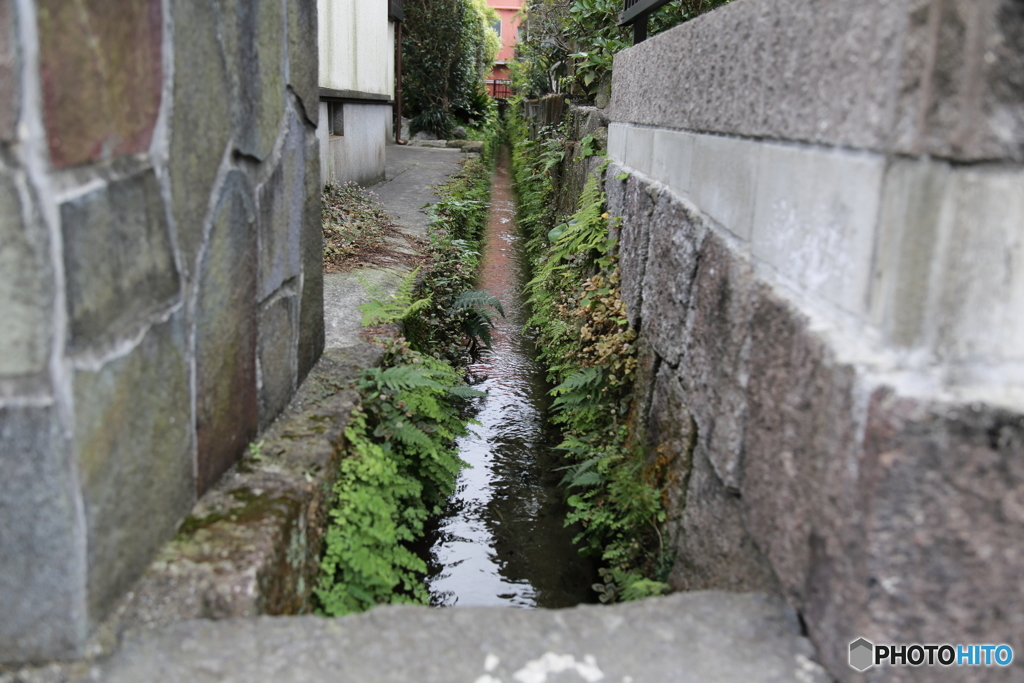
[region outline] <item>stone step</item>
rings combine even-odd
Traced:
[[[379,607],[366,613],[334,619],[306,616],[183,622],[129,636],[118,653],[92,671],[92,679],[120,683],[165,683],[274,681],[278,683],[329,681],[388,683],[596,683],[774,683],[778,682],[823,683],[832,680],[815,660],[814,646],[802,635],[796,613],[779,598],[763,594],[708,591],[680,594],[611,606],[587,605],[565,610],[525,610],[505,608],[433,608],[406,606]]]

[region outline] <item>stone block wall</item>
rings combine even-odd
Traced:
[[[0,346],[0,662],[76,656],[87,634],[132,583],[205,491],[282,408],[323,350],[319,153],[315,132],[318,102],[315,0],[103,0],[0,0]]]
[[[799,610],[825,665],[841,681],[1019,680],[1024,662],[994,668],[874,668],[861,675],[847,665],[848,644],[860,636],[876,643],[1007,643],[1024,652],[1020,571],[1024,550],[1024,372],[1024,268],[1021,260],[1024,237],[1024,24],[1020,2],[740,0],[616,55],[609,119],[608,210],[624,218],[620,244],[624,294],[631,323],[641,331],[641,386],[637,415],[652,451],[671,454],[668,533],[677,557],[670,581],[676,589],[766,590],[780,594]]]

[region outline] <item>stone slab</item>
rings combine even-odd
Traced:
[[[196,307],[196,424],[198,443],[198,489],[201,494],[239,457],[256,432],[258,425],[256,353],[257,334],[256,301],[258,261],[255,207],[248,181],[240,171],[232,171],[225,181],[217,207],[205,255],[199,271],[200,287]]]
[[[258,354],[260,385],[259,408],[261,430],[269,425],[287,404],[297,384],[297,356],[299,301],[297,294],[282,294],[261,306],[259,317]]]
[[[622,160],[625,164],[634,168],[641,169],[650,165],[650,161],[653,157],[653,149],[655,129],[637,126],[632,126],[625,148],[625,155]]]
[[[898,121],[901,149],[954,159],[1003,159],[1024,160],[1024,40],[1024,8],[1012,0],[990,0],[986,2],[911,3],[900,84],[908,95],[912,91],[919,101],[902,105]]]
[[[574,140],[581,140],[588,135],[597,135],[598,129],[608,127],[608,120],[601,108],[570,103],[568,119],[569,123],[569,137]]]
[[[102,676],[112,683],[157,679],[171,683],[207,676],[226,682],[269,677],[282,682],[345,680],[431,683],[570,680],[700,683],[802,681],[817,683],[829,680],[813,657],[813,647],[800,636],[797,617],[777,599],[762,595],[706,592],[678,595],[610,607],[584,606],[560,611],[471,608],[437,609],[402,606],[378,608],[365,614],[330,620],[309,617],[220,622],[188,622],[130,640],[123,651],[103,666]]]
[[[160,107],[163,77],[162,59],[163,31],[162,3],[158,0],[134,0],[113,4],[96,0],[71,4],[62,0],[43,0],[38,6],[40,71],[42,76],[44,119],[52,164],[59,168],[75,166],[100,159],[148,151]]]
[[[671,193],[655,185],[639,185],[635,192],[648,194],[655,206],[649,215],[650,234],[647,261],[642,283],[641,332],[666,362],[673,366],[678,364],[685,351],[685,344],[679,329],[680,322],[687,319],[691,304],[692,288],[696,272],[697,254],[706,231],[700,215],[694,211],[692,205],[685,205],[671,197]]]
[[[760,180],[759,171],[764,167],[759,165],[762,147],[749,141],[715,136],[702,135],[694,138],[690,185],[679,189],[689,195],[702,212],[741,239],[750,239],[753,227],[757,193]],[[670,175],[686,177],[684,169],[668,168],[666,172],[666,182]]]
[[[327,351],[272,426],[262,433],[257,446],[218,480],[214,486],[201,497],[173,539],[165,543],[144,574],[118,604],[91,644],[96,653],[109,654],[125,631],[154,629],[189,619],[223,619],[270,614],[300,614],[312,611],[311,592],[318,576],[321,547],[344,429],[358,394],[344,387],[364,369],[379,364],[383,350],[366,343],[346,349]]]
[[[611,158],[621,162],[626,158],[626,130],[632,126],[629,124],[617,122],[611,122],[608,127],[609,131],[608,148],[608,154]]]
[[[323,243],[320,168],[320,148],[315,133],[306,133],[306,159],[304,216],[302,230],[302,290],[301,294],[298,351],[298,382],[302,381],[319,358],[324,348],[325,330],[324,321]]]
[[[750,357],[752,352],[751,321],[755,299],[753,295],[754,271],[749,261],[733,253],[720,235],[710,230],[701,242],[693,288],[690,313],[681,332],[684,351],[676,375],[685,389],[684,401],[690,408],[695,425],[701,436],[701,450],[711,464],[724,489],[734,495],[740,490],[744,452],[743,446],[748,410],[746,395],[751,372]]]
[[[72,389],[75,403],[75,451],[83,498],[88,539],[88,603],[90,620],[95,624],[104,618],[111,605],[143,571],[165,538],[170,537],[195,500],[190,375],[183,313],[162,324],[152,327],[133,351],[96,369],[75,370]]]
[[[52,312],[52,270],[48,253],[49,241],[36,209],[30,204],[27,208],[15,176],[0,172],[0,317],[4,322],[0,329],[0,376],[25,376],[40,373],[46,368],[52,338],[51,323],[48,313]]]
[[[169,233],[165,208],[156,175],[149,169],[111,182],[105,186],[63,203],[60,208],[69,321],[69,350],[75,352],[134,333],[153,315],[167,308],[180,294],[180,282]]]
[[[873,513],[872,504],[865,499],[864,482],[857,479],[862,456],[858,397],[862,378],[852,366],[837,363],[828,343],[811,331],[809,321],[794,305],[765,286],[755,282],[750,320],[749,384],[746,390],[747,418],[741,447],[743,455],[739,494],[745,527],[777,575],[781,591],[803,614],[812,638],[833,654],[856,638],[856,625],[863,613],[862,594],[863,578],[855,568],[871,556],[864,544],[858,522]],[[848,676],[834,656],[827,661],[830,671],[838,677]]]
[[[685,188],[694,186],[693,167],[695,136],[684,133],[662,129],[655,129],[649,175],[674,188]]]
[[[869,0],[864,2],[785,0],[778,2],[731,3],[615,55],[610,120],[755,138],[796,141],[908,154],[928,154],[957,160],[1024,159],[1024,37],[1019,2],[998,0],[982,3]]]
[[[6,93],[0,105],[0,141],[11,141],[15,139],[21,99],[20,77],[15,38],[15,17],[13,7],[13,0],[0,0],[0,92]]]
[[[631,326],[638,330],[641,323],[643,282],[648,262],[650,234],[649,216],[655,207],[652,198],[632,176],[618,180],[624,171],[620,165],[613,163],[608,170],[605,183],[608,209],[610,215],[622,217],[623,225],[629,225],[630,229],[621,229],[619,237],[619,257],[623,273],[629,273],[629,277],[622,280],[621,292]]]
[[[694,449],[693,468],[682,491],[673,491],[670,495],[684,501],[672,500],[666,530],[677,552],[676,560],[668,577],[669,586],[678,591],[713,590],[745,591],[756,590],[780,594],[779,584],[770,564],[744,525],[741,502],[734,493],[727,490],[709,462],[703,448]]]
[[[871,395],[867,411],[862,479],[874,509],[864,519],[869,552],[864,568],[866,599],[859,626],[868,640],[893,633],[914,642],[930,642],[942,634],[963,634],[978,642],[1008,643],[1017,652],[1024,644],[1020,616],[1024,611],[1019,579],[1024,550],[1024,415],[981,405],[950,405],[943,402],[905,399],[884,386]],[[1019,678],[1024,668],[1015,658],[1013,665],[1001,671],[948,673],[941,680],[1011,681]],[[828,656],[835,661],[842,657],[837,646]]]
[[[1024,215],[1024,174],[1017,168],[998,165],[957,168],[941,161],[896,161],[887,169],[878,234],[880,239],[874,266],[875,285],[872,290],[871,318],[894,347],[930,354],[951,365],[946,381],[967,386],[1013,386],[1022,383],[1021,373],[1007,371],[1006,364],[1020,364],[1024,327],[1017,312],[1024,303],[1024,291],[1015,264],[1020,263],[1024,227],[1019,216]]]
[[[307,149],[304,126],[293,112],[289,112],[288,125],[280,162],[266,181],[257,188],[257,218],[259,233],[259,272],[258,299],[263,302],[286,282],[298,276],[302,268],[302,240],[305,219],[306,197],[305,174],[308,168],[305,157]]]
[[[0,451],[3,455],[4,476],[0,480],[0,558],[0,614],[0,662],[43,660],[77,655],[87,630],[85,578],[85,541],[81,531],[83,523],[68,444],[62,436],[55,408],[51,406],[0,407]]]
[[[878,235],[870,309],[872,322],[879,327],[893,345],[904,347],[927,346],[930,342],[927,322],[930,308],[929,284],[935,276],[937,251],[941,244],[938,233],[950,169],[946,164],[899,160],[892,163],[887,170],[881,202]]]
[[[745,196],[738,192],[727,198],[740,206],[752,208],[751,250],[754,256],[768,262],[800,290],[828,301],[846,312],[866,318],[869,299],[879,205],[886,163],[879,155],[771,144],[756,145],[746,141],[736,141],[737,156],[744,160],[756,187],[742,188],[753,193]],[[722,188],[733,186],[726,168],[713,176]],[[722,157],[708,150],[696,158]],[[695,203],[703,207],[704,203],[695,192]],[[732,231],[731,222],[721,222]]]
[[[172,207],[176,224],[178,245],[183,255],[183,262],[189,274],[194,276],[195,261],[203,239],[205,222],[210,209],[209,198],[231,135],[230,99],[225,96],[230,83],[225,56],[218,36],[219,14],[213,4],[179,0],[171,4],[171,13],[176,29],[174,33],[175,47],[174,51],[173,116],[170,128],[168,165]]]
[[[324,287],[324,323],[326,348],[347,347],[360,341],[359,332],[362,314],[358,307],[369,302],[371,297],[386,299],[392,292],[396,291],[406,272],[393,269],[377,269],[367,268],[344,273],[327,273],[323,275]]]
[[[619,124],[613,127],[613,138],[623,138],[616,148],[624,148],[624,164],[668,185],[677,194],[692,201],[705,215],[740,239],[750,242],[753,254],[774,268],[795,287],[826,300],[847,312],[867,318],[875,247],[875,232],[886,164],[882,156],[815,147],[777,144],[741,139]]]
[[[437,149],[449,148],[448,141],[446,140],[439,139],[437,140],[413,140],[408,143],[408,146],[413,147],[419,147]],[[461,145],[457,147],[461,150]],[[450,146],[453,148],[456,146]]]
[[[302,104],[302,115],[314,126],[318,126],[319,116],[319,52],[311,48],[310,37],[318,35],[318,19],[317,4],[315,0],[288,0],[287,11],[288,62],[289,66],[288,83]]]
[[[949,177],[938,227],[939,235],[939,281],[931,289],[936,299],[932,305],[932,332],[937,357],[961,362],[981,358],[994,367],[1006,361],[1024,362],[1024,321],[1018,313],[1024,309],[1024,222],[1024,169],[994,166],[956,169]]]
[[[1019,403],[1013,392],[1024,382],[1020,349],[1024,347],[1024,324],[1016,313],[1023,304],[1024,289],[1018,281],[1024,189],[1024,175],[1017,166],[1002,164],[954,165],[944,161],[918,158],[889,160],[878,154],[804,145],[774,143],[620,124],[612,125],[611,148],[627,150],[636,140],[647,141],[652,129],[658,141],[650,158],[635,154],[625,171],[639,171],[664,185],[710,220],[742,241],[758,268],[767,270],[831,325],[856,337],[857,357],[918,368],[941,361],[947,367],[939,381],[975,395],[997,392],[1003,405]],[[635,297],[626,282],[627,309]],[[682,154],[663,153],[672,143]],[[683,149],[692,144],[692,162]],[[649,229],[641,222],[638,235]],[[627,244],[622,256],[631,258]],[[623,234],[624,245],[633,237]]]
[[[285,45],[285,5],[277,0],[229,0],[224,3],[222,38],[232,80],[234,95],[231,99],[234,119],[235,143],[240,152],[260,160],[266,159],[270,154],[279,135],[286,102]]]

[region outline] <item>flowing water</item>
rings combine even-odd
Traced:
[[[428,589],[436,606],[499,605],[556,608],[594,601],[590,585],[595,581],[595,566],[580,556],[570,542],[576,530],[563,527],[567,510],[557,485],[560,478],[556,433],[545,423],[549,404],[543,368],[536,358],[534,343],[521,332],[527,313],[521,294],[527,272],[525,258],[521,252],[508,171],[508,151],[502,149],[493,181],[490,214],[478,285],[501,299],[506,316],[496,320],[492,350],[470,368],[471,375],[487,378],[476,386],[489,394],[482,399],[473,436],[459,439],[460,456],[472,466],[463,471],[444,515],[430,537]]]

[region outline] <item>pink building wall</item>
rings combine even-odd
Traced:
[[[501,31],[502,47],[498,54],[495,66],[488,80],[488,91],[494,96],[502,96],[497,90],[493,81],[507,80],[510,73],[506,64],[514,58],[516,41],[517,42],[522,0],[488,0],[488,6],[496,10],[501,20]]]

